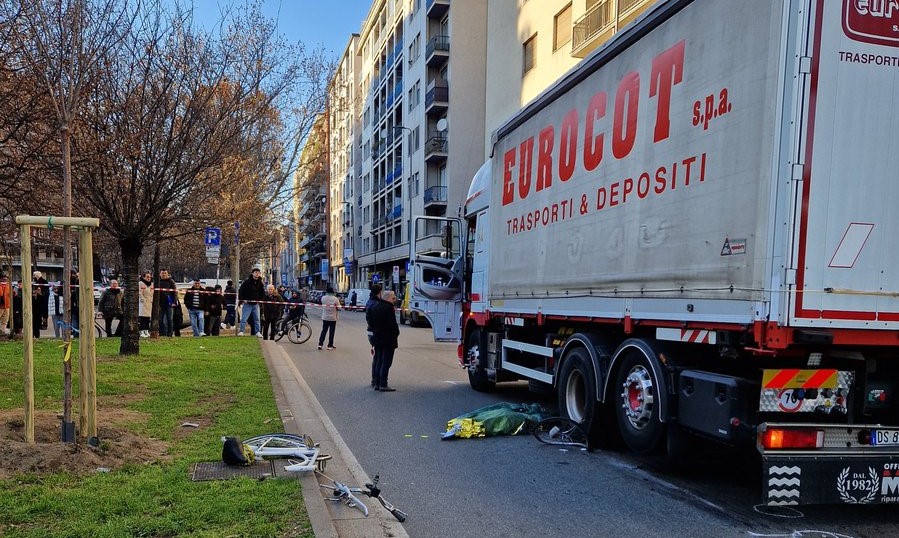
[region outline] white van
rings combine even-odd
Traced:
[[[370,290],[366,288],[354,288],[347,291],[346,300],[346,304],[345,306],[347,310],[364,311],[367,302],[370,296]],[[355,308],[351,306],[351,299],[354,292],[356,293],[356,304]]]

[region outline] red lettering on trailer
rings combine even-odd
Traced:
[[[514,168],[518,169],[517,199],[525,200],[531,193],[532,177],[536,165],[536,183],[534,191],[541,191],[553,186],[553,159],[557,162],[558,178],[564,182],[573,178],[579,161],[577,139],[580,133],[580,112],[584,113],[583,152],[581,163],[585,172],[596,170],[603,160],[606,140],[604,129],[600,124],[606,117],[608,97],[603,90],[592,95],[584,110],[576,108],[567,112],[558,126],[552,124],[542,127],[538,133],[528,136],[519,144],[517,159],[514,148],[506,151],[503,158],[503,188],[502,205],[509,205],[516,200],[513,178]],[[672,91],[683,81],[686,50],[686,42],[682,40],[654,57],[651,64],[648,96],[656,100],[656,112],[652,138],[654,144],[670,137]],[[625,159],[632,151],[637,141],[641,83],[639,71],[630,71],[619,80],[616,91],[611,128],[611,151],[616,159]],[[648,194],[648,177],[642,186],[637,184],[638,193]],[[534,157],[535,138],[538,143],[536,164]],[[626,194],[634,192],[632,184]]]
[[[591,171],[600,165],[603,157],[603,152],[604,134],[600,132],[594,136],[594,127],[595,123],[605,117],[607,95],[603,92],[599,92],[591,98],[587,111],[584,140],[584,167],[586,171]]]
[[[558,163],[559,171],[559,179],[564,182],[569,180],[572,176],[574,172],[576,164],[576,144],[578,129],[578,114],[576,109],[572,109],[565,117],[562,124],[560,148]]]
[[[522,199],[526,198],[530,190],[533,156],[534,139],[531,137],[520,144],[519,175],[519,195]]]
[[[552,126],[548,126],[540,132],[539,139],[539,148],[536,191],[541,191],[552,185],[552,154],[555,130]]]
[[[618,159],[622,159],[628,155],[634,146],[636,138],[640,81],[638,72],[630,72],[622,78],[616,93],[615,107],[614,111],[612,153]]]
[[[669,138],[670,128],[670,111],[671,93],[673,86],[682,82],[685,53],[685,41],[683,40],[654,58],[652,64],[650,92],[649,97],[658,97],[656,123],[654,133],[654,143]]]

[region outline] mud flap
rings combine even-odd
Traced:
[[[899,454],[844,456],[826,456],[820,454],[815,456],[807,455],[763,455],[763,497],[766,505],[851,504],[876,504],[899,503]]]

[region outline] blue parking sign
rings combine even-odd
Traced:
[[[206,246],[220,246],[221,242],[221,232],[220,228],[214,227],[206,227],[204,234],[204,241]]]

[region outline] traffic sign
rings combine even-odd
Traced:
[[[219,264],[219,257],[213,257],[207,256],[207,263],[217,265]]]
[[[207,247],[212,246],[221,246],[221,232],[220,228],[214,227],[206,227],[204,234],[204,242]]]
[[[207,245],[205,249],[206,251],[206,256],[209,257],[218,257],[220,254],[221,247],[218,245],[213,246],[209,245]]]
[[[393,281],[395,284],[400,282],[400,274],[399,267],[398,265],[394,265],[392,269],[393,269]]]

